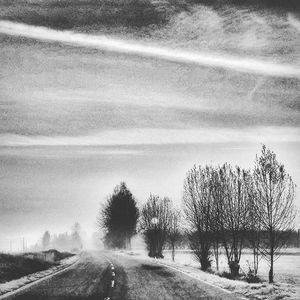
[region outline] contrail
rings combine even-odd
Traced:
[[[253,98],[253,97],[257,91],[263,84],[265,80],[264,77],[262,77],[257,80],[255,85],[253,89],[249,92],[248,97],[249,100],[252,100]]]
[[[144,57],[156,58],[174,62],[196,64],[201,66],[216,67],[242,72],[271,76],[284,77],[300,77],[300,67],[248,58],[240,58],[221,54],[217,54],[194,52],[190,52],[155,46],[151,46],[140,43],[136,43],[107,37],[102,35],[91,35],[72,32],[74,31],[60,31],[42,27],[29,25],[7,21],[0,21],[0,33],[16,36],[21,36],[34,39],[51,42],[59,42],[69,44],[76,46],[99,49],[111,52],[122,53]]]

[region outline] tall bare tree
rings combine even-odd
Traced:
[[[211,194],[210,181],[212,170],[212,168],[208,167],[194,166],[187,174],[184,184],[184,191],[183,196],[185,217],[189,225],[189,231],[190,245],[201,265],[201,270],[206,270],[211,266],[210,249],[212,242],[212,236],[211,225],[213,206],[213,199]]]
[[[223,212],[221,209],[222,205],[219,204],[218,201],[222,201],[222,196],[223,194],[221,188],[221,182],[219,176],[219,172],[218,168],[211,168],[210,185],[210,191],[213,203],[212,207],[211,220],[212,242],[213,249],[216,265],[217,270],[219,270],[219,262],[220,248],[222,240],[222,228],[220,220],[221,220]]]
[[[50,243],[50,237],[51,239],[49,231],[45,231],[44,235],[43,233],[42,242],[42,247],[45,251],[48,247],[49,249]]]
[[[182,236],[180,227],[181,225],[180,219],[181,219],[180,213],[181,212],[176,209],[174,209],[171,211],[170,218],[170,223],[168,233],[168,241],[171,247],[172,253],[172,261],[175,261],[175,250],[177,245],[180,241]]]
[[[215,193],[216,198],[214,203],[217,205],[217,211],[220,212],[217,220],[215,220],[218,224],[221,231],[222,240],[231,274],[235,277],[238,276],[240,267],[240,260],[245,239],[245,233],[248,227],[248,216],[249,208],[248,204],[247,183],[248,179],[251,175],[249,171],[242,170],[238,167],[233,168],[230,164],[225,164],[218,169],[218,179],[219,183],[217,187],[220,189],[218,193]]]
[[[283,237],[283,232],[292,228],[296,214],[294,203],[295,186],[290,175],[285,170],[284,166],[277,161],[276,154],[272,151],[268,149],[263,145],[260,156],[256,157],[254,172],[253,176],[258,200],[256,203],[256,215],[261,226],[261,230],[267,233],[267,236],[262,245],[261,252],[268,262],[270,266],[269,275],[269,281],[271,284],[274,280],[274,262],[280,255],[280,250],[284,244]]]
[[[71,239],[70,242],[73,248],[74,249],[78,249],[78,250],[82,248],[81,228],[80,224],[77,222],[76,221],[72,227]]]
[[[144,235],[145,240],[148,250],[148,254],[150,257],[163,258],[163,248],[165,244],[168,232],[170,227],[172,207],[170,199],[166,198],[161,198],[158,196],[151,194],[147,201],[142,208],[141,213],[140,225]]]
[[[248,223],[247,239],[253,252],[253,270],[250,265],[250,270],[255,277],[258,272],[259,262],[261,258],[260,248],[262,241],[262,231],[261,224],[258,217],[256,209],[257,209],[257,205],[258,197],[255,187],[254,183],[253,176],[250,176],[247,183],[248,203],[249,208]]]

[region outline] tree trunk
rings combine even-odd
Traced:
[[[270,266],[269,275],[269,283],[273,283],[274,282],[273,273],[273,265]]]
[[[200,260],[201,266],[201,270],[206,271],[211,267],[211,263],[209,259],[205,256],[203,256]]]
[[[274,281],[274,273],[273,269],[274,261],[274,255],[273,250],[271,247],[270,259],[270,263],[269,278],[269,283],[273,283]]]
[[[274,281],[274,273],[273,269],[274,265],[274,233],[272,229],[270,231],[270,262],[269,279],[269,283],[273,283]]]
[[[216,264],[217,271],[219,271],[219,247],[218,240],[214,245],[214,252]]]
[[[258,259],[256,250],[256,246],[254,244],[253,249],[253,261],[254,275],[257,275],[258,269]]]
[[[172,248],[172,260],[174,263],[175,259],[175,247],[173,243]]]
[[[240,266],[238,262],[234,261],[230,261],[229,264],[230,271],[232,276],[234,277],[238,277],[239,273]]]

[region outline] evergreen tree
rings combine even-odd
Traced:
[[[114,190],[113,194],[109,197],[106,203],[100,212],[98,219],[98,224],[100,228],[104,229],[105,233],[104,241],[106,246],[110,248],[130,248],[130,242],[132,237],[136,232],[136,226],[139,215],[139,210],[138,210],[136,201],[132,194],[127,187],[125,182],[121,182]]]

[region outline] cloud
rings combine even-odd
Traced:
[[[0,132],[20,135],[45,136],[67,136],[84,135],[105,130],[112,130],[141,128],[166,129],[187,129],[209,127],[242,128],[252,126],[300,126],[299,113],[278,105],[271,107],[260,105],[257,102],[255,107],[245,108],[239,107],[237,102],[235,110],[229,106],[219,109],[178,107],[146,106],[130,104],[113,104],[101,102],[96,102],[82,101],[70,103],[62,100],[55,102],[36,102],[35,105],[25,105],[22,103],[14,103],[0,106],[0,114],[4,117],[0,121]]]
[[[299,142],[300,138],[299,129],[292,127],[261,127],[244,128],[242,129],[218,128],[178,129],[132,129],[110,130],[103,131],[97,134],[73,137],[67,136],[29,136],[9,134],[2,134],[0,140],[0,146],[26,147],[27,146],[100,146],[123,145],[179,144],[189,144],[196,143],[200,144],[213,143],[240,142],[258,142],[262,143],[275,142]]]
[[[190,52],[177,50],[131,42],[124,40],[120,40],[101,35],[90,35],[68,31],[60,31],[38,26],[29,25],[7,21],[0,21],[0,32],[9,35],[26,37],[44,41],[55,42],[60,42],[82,47],[99,49],[107,51],[161,59],[175,62],[190,63],[205,66],[223,68],[242,72],[272,76],[287,77],[300,77],[300,67],[253,59],[199,52]]]

